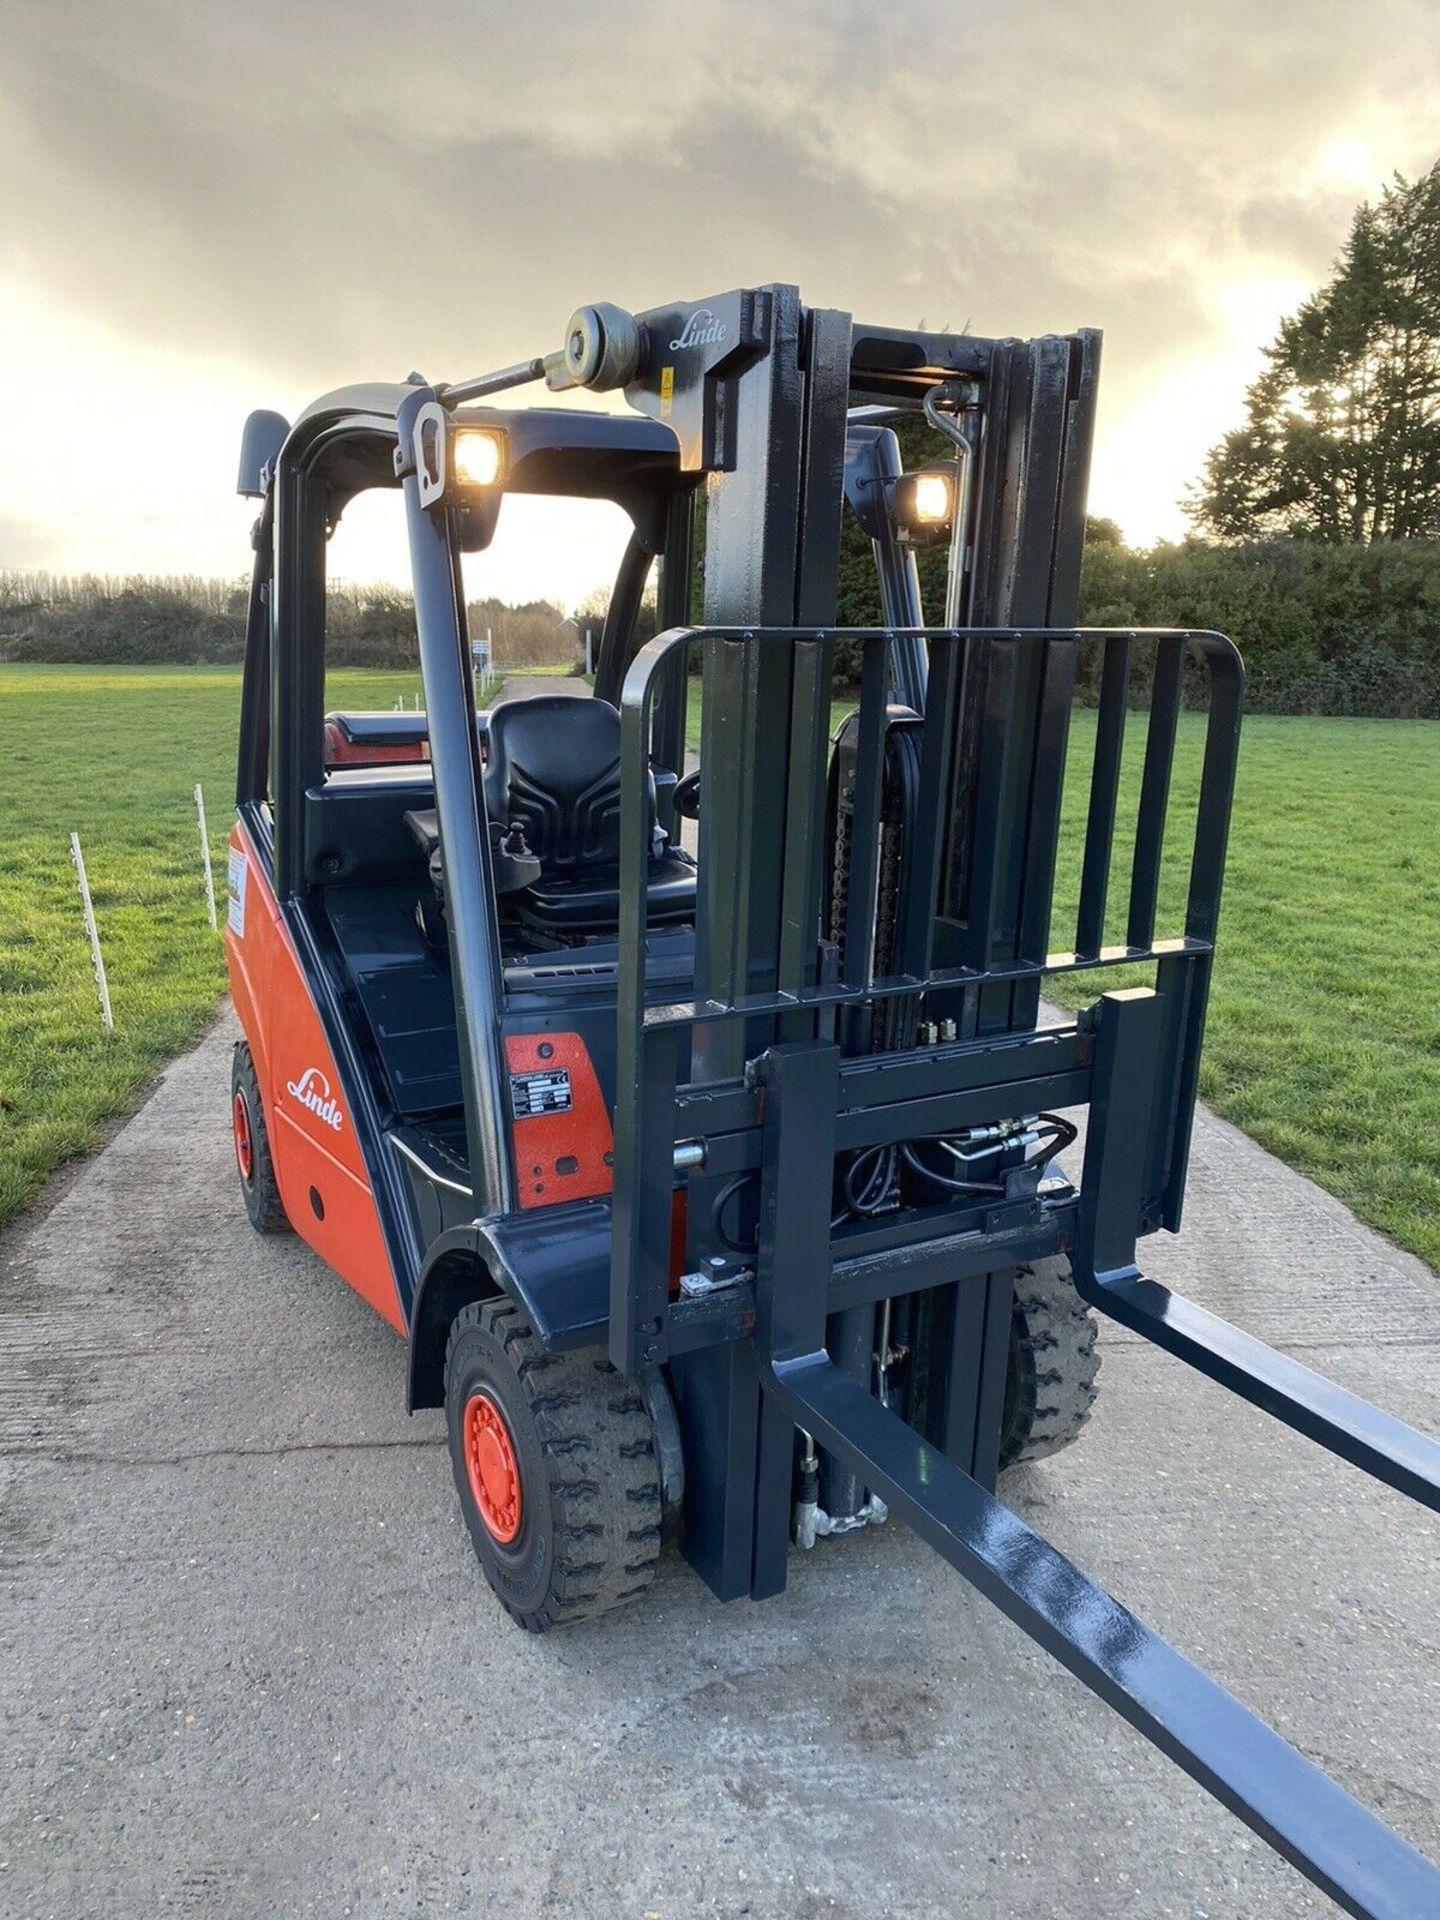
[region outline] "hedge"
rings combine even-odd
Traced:
[[[1085,626],[1211,626],[1231,635],[1246,658],[1252,711],[1440,718],[1440,543],[1419,540],[1359,546],[1287,541],[1242,545],[1189,542],[1141,551],[1101,536],[1086,545],[1079,617]],[[174,664],[239,661],[243,644],[245,593],[242,584],[190,579],[55,579],[40,575],[0,574],[0,661]],[[333,591],[329,611],[329,656],[335,665],[412,666],[417,658],[411,596],[391,586]],[[498,663],[538,662],[574,645],[558,609],[542,601],[515,609],[488,602],[471,609],[472,632],[492,626]],[[874,625],[880,617],[868,547],[847,542],[841,575],[840,623]],[[927,605],[940,597],[932,574],[938,556],[926,556]],[[838,675],[843,681],[855,663],[842,658]]]
[[[1417,541],[1337,546],[1290,540],[1241,545],[1189,542],[1135,550],[1105,536],[1086,543],[1078,617],[1084,626],[1217,628],[1235,640],[1246,661],[1250,709],[1280,713],[1440,718],[1440,542]],[[881,615],[872,573],[853,564],[842,565],[841,625],[876,625]],[[931,619],[944,591],[936,556],[922,556],[922,585]],[[836,676],[843,682],[856,672],[855,649],[843,649]]]
[[[1237,642],[1246,662],[1248,708],[1278,713],[1440,718],[1440,543],[1425,541],[1334,545],[1282,540],[1260,544],[1218,545],[1194,542],[1139,551],[1105,543],[1087,546],[1082,573],[1080,621],[1093,626],[1193,626],[1219,629]]]
[[[238,664],[243,657],[248,582],[220,582],[192,577],[61,577],[14,572],[0,574],[0,661],[57,664]],[[378,585],[332,587],[327,598],[327,663],[339,667],[415,668],[419,663],[412,596],[397,586]],[[576,651],[575,635],[559,608],[541,600],[515,607],[487,599],[468,608],[472,637],[491,629],[497,665],[570,664]]]

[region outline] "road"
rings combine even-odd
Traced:
[[[0,1242],[0,1913],[8,1920],[157,1920],[157,1916],[554,1916],[633,1920],[1024,1916],[1024,1920],[1276,1920],[1333,1910],[896,1525],[797,1554],[783,1600],[720,1607],[672,1553],[647,1600],[627,1615],[535,1641],[504,1625],[481,1580],[457,1514],[438,1415],[405,1418],[402,1344],[297,1242],[257,1240],[237,1203],[228,1135],[229,1019],[177,1064],[106,1151],[60,1182],[53,1207]],[[1026,1517],[1425,1849],[1440,1858],[1436,1523],[1121,1333],[1109,1332],[1093,1427],[1068,1455],[1009,1477],[1003,1491]],[[1434,1278],[1223,1123],[1201,1117],[1186,1233],[1150,1244],[1150,1270],[1420,1424],[1440,1430],[1440,1291]]]

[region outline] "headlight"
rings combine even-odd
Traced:
[[[464,489],[495,486],[501,480],[504,468],[504,442],[501,433],[489,429],[457,426],[452,437],[453,479],[457,488]]]
[[[892,511],[897,534],[902,543],[920,547],[938,544],[948,538],[951,529],[956,491],[956,474],[951,468],[933,468],[902,474],[894,484]]]
[[[952,506],[952,483],[949,475],[933,472],[920,472],[915,477],[913,501],[916,520],[925,523],[949,522]]]
[[[430,510],[455,509],[472,519],[483,510],[484,524],[493,532],[507,470],[507,435],[503,429],[453,420],[439,401],[430,400],[416,408],[410,428],[410,445],[395,448],[396,475],[414,473],[421,507]]]

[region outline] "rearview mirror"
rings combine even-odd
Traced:
[[[236,492],[245,497],[264,498],[281,449],[290,431],[289,422],[277,412],[258,409],[249,415],[244,425]]]

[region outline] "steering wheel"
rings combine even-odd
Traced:
[[[698,769],[678,781],[672,795],[672,808],[677,815],[688,820],[699,820],[700,773]]]

